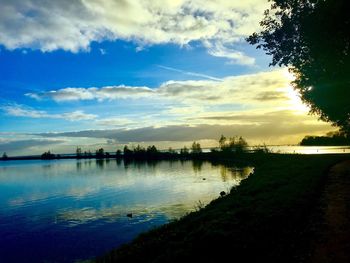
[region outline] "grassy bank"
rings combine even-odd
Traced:
[[[140,236],[132,242],[97,259],[97,262],[186,262],[217,262],[222,259],[238,262],[300,262],[307,261],[310,241],[314,236],[313,226],[317,221],[317,209],[319,205],[319,198],[323,189],[328,168],[335,163],[350,157],[345,155],[291,155],[263,154],[261,155],[249,155],[249,161],[256,165],[255,173],[225,197],[214,200],[211,204],[197,212],[192,213],[179,220],[163,226]]]

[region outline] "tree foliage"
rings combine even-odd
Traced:
[[[266,51],[272,58],[270,65],[288,66],[291,72],[295,75],[295,79],[292,83],[295,89],[299,91],[302,99],[311,109],[311,113],[318,114],[322,120],[328,121],[339,127],[346,133],[350,134],[350,61],[349,57],[350,47],[350,25],[349,4],[347,0],[271,0],[271,8],[265,11],[264,19],[260,23],[262,31],[253,34],[247,39],[249,43],[256,45]]]
[[[189,155],[189,150],[185,145],[184,147],[180,149],[180,155],[187,156]]]
[[[334,146],[336,145],[341,146],[346,145],[350,145],[350,137],[343,136],[345,135],[341,133],[330,133],[326,135],[328,136],[305,136],[300,143],[300,145],[305,146]]]
[[[224,152],[229,152],[242,153],[247,152],[248,146],[248,144],[246,140],[242,137],[234,136],[227,139],[224,135],[221,135],[220,139],[219,140],[219,146],[221,151]]]
[[[77,147],[76,150],[76,157],[78,158],[82,158],[83,154],[82,156],[82,149],[79,147]]]
[[[105,153],[103,148],[99,148],[101,149],[96,150],[95,154],[96,158],[104,158],[105,157]]]
[[[45,152],[41,155],[41,159],[47,160],[54,159],[57,157],[55,154],[51,153],[50,149],[49,151]]]
[[[4,160],[8,159],[8,156],[6,152],[4,152],[2,156],[3,161]]]
[[[192,143],[191,149],[191,153],[194,154],[198,154],[202,153],[202,149],[200,143],[199,143],[195,141]]]

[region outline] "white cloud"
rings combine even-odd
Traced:
[[[134,99],[138,99],[159,100],[163,103],[176,103],[183,106],[190,105],[209,105],[232,104],[242,104],[255,106],[271,104],[271,100],[274,100],[274,105],[278,104],[278,101],[285,103],[290,92],[289,81],[286,77],[286,69],[265,72],[246,75],[228,77],[221,79],[198,80],[176,81],[169,81],[162,83],[159,87],[151,89],[147,87],[117,86],[78,88],[72,87],[38,93],[29,93],[25,95],[38,100],[45,99],[51,99],[60,102],[83,100],[96,100],[100,101],[107,100]]]
[[[93,87],[87,88],[76,88],[70,87],[57,90],[39,93],[29,93],[25,94],[25,95],[38,100],[45,99],[50,99],[54,100],[58,102],[65,101],[90,100],[94,100],[95,99],[100,101],[104,100],[108,100],[130,98],[136,98],[148,96],[154,92],[153,90],[147,87],[133,87],[121,85],[119,86],[108,86],[100,88]]]
[[[64,113],[60,115],[51,115],[58,118],[60,118],[71,121],[91,120],[98,118],[97,117],[97,115],[93,114],[89,114],[82,112],[84,111],[78,110],[77,111],[66,113]]]
[[[142,0],[138,1],[128,0],[69,0],[51,1],[29,0],[3,0],[1,4],[0,29],[0,43],[9,49],[24,48],[39,49],[43,51],[51,51],[59,49],[75,52],[82,50],[88,50],[92,41],[114,40],[118,39],[134,41],[138,46],[139,51],[144,46],[163,43],[173,43],[183,46],[193,41],[210,41],[224,43],[236,43],[259,28],[259,22],[262,17],[263,12],[269,5],[266,0],[250,0],[242,1],[220,0],[215,1],[209,0]],[[228,55],[236,61],[246,60],[245,55],[236,52],[223,55]]]
[[[223,43],[219,42],[215,42],[214,44],[207,45],[209,54],[216,57],[221,57],[226,58],[228,59],[230,64],[237,64],[251,66],[255,64],[255,59],[246,55],[242,52],[226,47]]]
[[[109,116],[94,121],[95,127],[126,127],[130,129],[141,128],[146,126],[159,127],[182,125],[248,125],[252,127],[269,123],[273,127],[282,123],[290,122],[297,125],[293,127],[314,127],[318,129],[320,125],[317,121],[317,116],[307,116],[308,110],[289,83],[288,71],[284,69],[224,78],[219,81],[211,80],[168,81],[153,89],[146,87],[112,86],[97,88],[68,88],[40,93],[32,93],[27,95],[37,99],[50,99],[61,102],[84,100],[110,101],[116,111],[119,104],[112,101],[124,99],[123,110],[133,110],[133,105],[146,105],[153,108],[147,108],[144,112],[138,111],[137,116],[123,113],[111,112]],[[32,115],[41,115],[37,112],[31,112]],[[324,129],[330,129],[328,123]],[[106,105],[105,102],[97,105]],[[286,128],[290,124],[285,124]]]
[[[124,127],[128,125],[136,124],[137,122],[131,120],[131,119],[116,117],[110,117],[112,118],[107,118],[96,120],[96,124],[98,125],[112,127],[110,126],[120,127]]]
[[[133,142],[143,142],[154,143],[158,141],[177,142],[181,143],[192,140],[214,140],[223,133],[228,136],[241,135],[253,143],[298,143],[305,134],[314,135],[321,135],[333,129],[330,124],[318,121],[317,116],[307,115],[308,108],[303,104],[297,94],[289,84],[291,76],[285,68],[273,71],[237,76],[226,77],[217,81],[212,79],[179,81],[168,81],[155,88],[143,87],[119,86],[76,88],[66,88],[40,93],[32,93],[27,95],[38,100],[45,99],[50,99],[61,102],[75,102],[69,105],[76,104],[76,101],[96,100],[94,107],[101,117],[93,120],[88,127],[94,131],[90,131],[44,134],[50,137],[61,136],[81,138],[109,139],[124,143]],[[47,112],[30,110],[21,108],[11,108],[12,115],[25,115],[34,117],[47,116]],[[93,103],[80,104],[89,107]],[[96,130],[102,128],[107,130]]]
[[[51,114],[45,111],[41,111],[20,105],[14,104],[16,105],[11,105],[3,106],[0,108],[4,111],[9,115],[18,117],[39,118],[40,118],[63,119],[71,121],[75,121],[90,120],[96,119],[97,115],[84,113],[84,112],[79,110],[72,112],[65,113],[59,114]]]

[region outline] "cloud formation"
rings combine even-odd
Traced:
[[[1,109],[5,111],[7,115],[20,117],[37,118],[41,118],[60,119],[64,119],[70,121],[74,121],[91,120],[95,119],[98,115],[84,113],[83,111],[79,110],[72,112],[65,113],[59,114],[51,114],[45,111],[41,111],[20,105],[14,104],[16,105],[12,105],[2,106]]]
[[[36,93],[27,93],[26,96],[39,100],[47,99],[59,102],[64,102],[84,100],[96,100],[101,101],[105,100],[136,99],[145,98],[153,100],[170,100],[184,104],[218,104],[228,103],[235,104],[249,103],[254,104],[258,101],[262,102],[272,100],[286,100],[288,91],[289,81],[285,75],[287,70],[276,70],[269,72],[264,72],[246,75],[228,77],[218,80],[198,80],[176,81],[167,81],[156,88],[124,86],[125,85],[115,86],[109,86],[97,88],[93,87],[84,88],[80,87],[72,87]]]
[[[99,116],[78,111],[72,113],[52,114],[21,106],[2,108],[10,115],[37,118],[88,119],[92,120],[79,131],[70,132],[30,134],[35,136],[84,142],[83,145],[101,145],[101,141],[116,142],[114,144],[139,143],[163,145],[182,147],[184,142],[196,140],[211,140],[202,146],[215,146],[217,138],[223,133],[227,136],[242,135],[252,144],[259,143],[297,143],[306,135],[321,135],[335,129],[328,124],[318,121],[316,116],[307,115],[308,109],[303,104],[289,83],[291,77],[286,69],[244,75],[227,77],[219,80],[207,79],[202,80],[170,81],[165,82],[155,88],[140,86],[116,86],[76,88],[72,87],[55,90],[26,94],[37,101],[46,100],[52,100],[60,103],[59,108],[63,102],[70,107],[81,101],[80,106],[90,110],[94,109]]]
[[[284,117],[292,115],[288,113],[283,115],[271,114],[269,119],[258,117],[252,118],[249,123],[249,118],[241,117],[246,122],[243,124],[228,124],[220,125],[214,124],[184,125],[172,125],[161,127],[146,127],[134,129],[93,130],[88,130],[75,132],[49,133],[34,134],[51,138],[64,137],[73,137],[100,138],[111,139],[119,143],[126,143],[133,142],[137,143],[146,142],[144,143],[167,141],[175,141],[179,142],[199,140],[217,140],[222,133],[228,136],[241,135],[254,142],[279,143],[290,143],[291,137],[297,142],[306,134],[325,133],[330,130],[329,125],[320,122],[318,123],[307,122],[307,119],[300,122],[300,118],[294,117],[289,121]],[[234,119],[239,118],[239,116],[230,116]],[[220,118],[226,118],[224,115]],[[272,124],[274,128],[271,130]]]
[[[5,0],[1,2],[0,31],[0,43],[8,49],[24,48],[39,49],[43,51],[51,51],[59,49],[74,52],[82,50],[88,50],[92,41],[114,40],[118,39],[132,41],[139,45],[138,50],[142,50],[143,46],[155,44],[174,43],[182,46],[194,41],[213,43],[219,42],[227,45],[239,42],[245,37],[258,29],[263,12],[268,6],[267,0],[248,0],[242,1],[220,0],[215,1],[209,0],[142,0],[138,1],[128,0],[68,0],[52,1],[30,0]],[[250,64],[252,61],[238,51],[222,52],[211,50],[211,54],[226,57],[241,64]]]
[[[152,94],[155,91],[147,87],[133,87],[121,85],[119,86],[108,86],[100,88],[93,87],[87,88],[78,88],[70,87],[46,92],[36,93],[28,93],[24,95],[38,100],[45,99],[51,99],[58,102],[70,101],[87,100],[97,100],[101,101],[106,100],[112,100],[130,98],[135,98],[146,97]]]
[[[36,147],[40,147],[44,146],[60,144],[65,142],[64,140],[56,139],[26,139],[24,140],[14,140],[0,141],[0,149],[5,152],[10,152],[26,150],[29,148]]]
[[[228,59],[230,64],[237,64],[251,66],[255,64],[255,58],[247,56],[243,52],[228,48],[220,41],[218,41],[214,43],[207,42],[206,45],[208,49],[208,53],[213,56],[218,57],[226,58]]]

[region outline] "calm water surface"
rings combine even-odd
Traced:
[[[181,161],[149,163],[132,163],[126,164],[112,160],[107,161],[85,160],[60,160],[46,161],[36,160],[34,161],[16,161],[0,162],[0,262],[73,262],[93,257],[129,241],[141,232],[148,230],[194,210],[201,204],[205,204],[218,197],[221,191],[228,191],[233,186],[237,185],[254,170],[250,167],[240,168],[215,165],[205,162]],[[125,216],[132,212],[132,218]]]
[[[339,154],[350,153],[350,146],[268,146],[268,149],[275,153],[287,153],[306,154]]]

